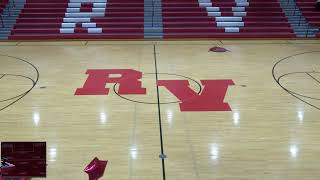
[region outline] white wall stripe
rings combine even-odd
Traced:
[[[60,33],[66,33],[71,34],[69,33],[74,33],[74,28],[61,28],[60,31]]]
[[[247,3],[247,0],[235,0],[236,3]]]
[[[93,7],[96,8],[105,8],[107,3],[106,2],[104,3],[93,3]],[[71,8],[80,8],[82,3],[68,3],[68,7]]]
[[[81,3],[68,3],[68,7],[71,8],[80,8],[81,7]]]
[[[217,22],[217,26],[220,27],[243,27],[244,26],[244,22]]]
[[[240,28],[238,27],[226,27],[225,30],[225,32],[234,33],[240,32]]]
[[[209,3],[199,3],[199,6],[202,7],[212,7],[212,3],[211,2]]]
[[[79,22],[89,22],[92,20],[89,18],[63,18],[63,22],[72,22],[76,23]]]
[[[80,8],[67,8],[67,11],[65,11],[69,13],[80,12]]]
[[[96,23],[82,23],[82,27],[85,28],[96,28]]]
[[[210,12],[216,11],[220,11],[220,8],[218,7],[206,7],[207,11]]]
[[[249,6],[249,2],[239,2],[241,3],[236,3],[238,7],[240,6],[241,7],[245,7]]]
[[[105,13],[103,12],[82,12],[78,13],[65,13],[65,17],[73,18],[77,18],[77,17],[81,18],[92,17],[104,17],[105,15]]]
[[[211,0],[198,0],[199,3],[211,3]]]
[[[64,28],[74,28],[76,25],[76,23],[62,23],[61,27]]]
[[[93,10],[91,11],[96,12],[103,12],[103,14],[106,10],[106,8],[97,8],[95,7],[91,9]]]
[[[208,16],[215,16],[213,17],[221,16],[221,12],[208,12]]]
[[[233,17],[227,16],[229,17],[226,16],[222,16],[224,17],[216,17],[216,21],[223,22],[242,22],[242,17]]]
[[[245,12],[233,12],[234,17],[235,16],[239,16],[243,17],[247,15],[247,13]]]
[[[73,8],[67,8],[67,13],[80,13],[80,8],[75,8],[71,7]],[[105,12],[106,8],[92,8],[92,12],[98,13],[98,12],[102,13],[100,12]]]
[[[102,28],[88,28],[88,33],[102,33]]]
[[[232,7],[232,11],[237,12],[245,11],[245,7]]]
[[[69,0],[70,3],[106,3],[106,0]]]
[[[95,8],[106,8],[107,4],[108,3],[94,3],[93,6]]]

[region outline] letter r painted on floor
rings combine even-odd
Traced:
[[[88,76],[86,81],[83,87],[76,90],[75,95],[108,95],[109,91],[109,88],[105,88],[106,84],[111,83],[117,83],[119,84],[119,88],[118,93],[123,95],[136,94],[146,94],[146,89],[142,87],[141,81],[140,80],[142,77],[142,73],[138,71],[131,69],[90,69],[85,73],[89,75]],[[120,75],[120,77],[111,77],[111,75]]]

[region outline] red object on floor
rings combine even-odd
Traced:
[[[89,176],[89,180],[97,180],[103,176],[104,174],[105,169],[107,165],[108,161],[100,160],[96,157],[85,167],[84,172],[86,172]]]
[[[213,52],[224,52],[228,51],[228,50],[222,47],[213,47],[209,49],[209,53],[210,51]]]

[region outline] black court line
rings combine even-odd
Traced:
[[[6,74],[2,74],[2,76],[0,78],[1,80],[5,75]]]
[[[310,51],[308,52],[304,52],[288,56],[277,61],[274,65],[272,69],[272,74],[273,78],[280,87],[289,94],[299,100],[310,106],[316,108],[314,109],[320,110],[320,107],[319,107],[308,102],[300,97],[295,93],[285,88],[280,82],[281,76],[277,79],[275,74],[275,70],[278,64],[291,58],[294,57],[301,55],[312,53],[319,53],[320,51]],[[299,72],[302,73],[307,73],[305,72]],[[286,73],[289,74],[291,73]]]
[[[35,71],[36,73],[36,77],[35,81],[33,78],[27,76],[14,74],[3,74],[8,76],[8,75],[20,77],[23,77],[32,81],[33,83],[32,87],[28,90],[22,94],[18,95],[19,96],[12,97],[8,99],[2,100],[0,102],[9,101],[7,100],[12,100],[14,101],[12,102],[7,105],[3,107],[0,107],[0,111],[2,111],[7,108],[19,101],[29,93],[30,93],[33,88],[35,87],[38,82],[40,76],[37,67],[28,61],[21,58],[16,57],[8,55],[0,54],[0,58],[2,56],[12,58],[14,59],[25,63],[32,67]],[[0,77],[3,78],[3,77],[4,76]],[[16,100],[13,100],[14,98]]]
[[[157,102],[148,102],[140,101],[128,98],[119,94],[116,89],[116,88],[119,83],[115,83],[113,87],[113,90],[116,95],[119,96],[119,97],[132,102],[144,104],[157,104]],[[156,74],[167,75],[172,75],[185,78],[195,83],[199,88],[198,92],[197,93],[199,96],[202,91],[202,88],[200,83],[197,81],[189,77],[181,75],[176,74],[164,73],[159,73],[159,72]],[[159,104],[168,104],[181,103],[182,101],[180,100],[178,101],[162,102]],[[195,96],[187,99],[182,100],[184,101],[189,101],[196,97]],[[145,73],[142,75],[148,75],[152,74],[152,75],[156,73]]]
[[[305,73],[313,79],[320,84],[320,81],[307,72]]]
[[[4,74],[7,76],[17,77],[21,77],[27,79],[29,79],[33,84],[34,86],[35,82],[32,78],[31,78],[27,76],[14,74]],[[15,99],[16,98],[20,97],[25,95],[27,91],[25,92],[23,92],[23,93],[9,98],[5,99],[0,99],[0,102],[3,102]]]
[[[316,100],[320,100],[320,98],[317,98],[309,96],[304,95],[300,93],[294,92],[294,91],[284,87],[284,86],[281,85],[282,88],[283,88],[290,93],[294,94],[298,96],[304,97],[310,99]],[[281,79],[289,75],[296,74],[301,74],[312,73],[316,73],[320,74],[320,72],[290,72],[292,73],[287,73],[280,76],[279,77],[277,80],[277,82],[280,82],[278,83],[282,84],[281,81]]]
[[[157,62],[156,51],[156,47],[157,46],[153,45],[154,48],[153,49],[154,58],[155,66],[156,83],[157,95],[157,103],[158,111],[159,129],[160,136],[161,154],[159,156],[162,161],[162,170],[163,180],[166,180],[165,165],[165,161],[166,155],[164,153],[163,137],[162,124],[161,116],[160,99],[159,92],[158,81],[158,77]]]

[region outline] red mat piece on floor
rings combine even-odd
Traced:
[[[213,47],[209,49],[209,52],[227,52],[228,50],[222,47]]]
[[[84,170],[89,176],[89,180],[97,180],[103,176],[104,174],[105,169],[107,165],[108,161],[99,160],[96,156],[86,167]]]

